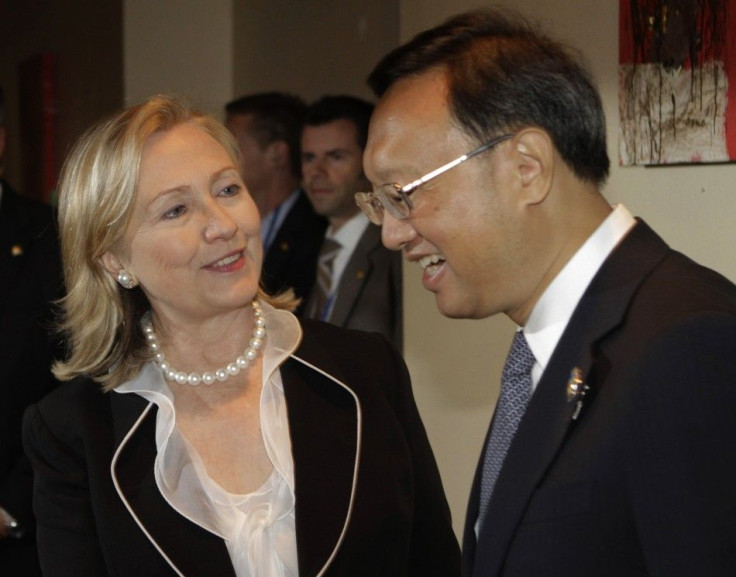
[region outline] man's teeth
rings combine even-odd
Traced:
[[[437,255],[426,256],[421,258],[418,262],[419,266],[426,271],[427,268],[437,264],[444,260],[441,256]]]
[[[224,258],[214,263],[214,267],[224,267],[236,261],[241,257],[241,253],[237,253],[239,254],[232,255]]]

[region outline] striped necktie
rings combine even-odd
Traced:
[[[326,237],[323,242],[318,257],[316,293],[312,308],[309,317],[327,320],[330,311],[326,309],[330,300],[332,284],[332,274],[334,261],[342,247],[340,243],[333,239]]]

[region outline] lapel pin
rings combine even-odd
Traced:
[[[584,383],[582,376],[582,372],[580,368],[576,366],[571,371],[567,384],[566,394],[568,403],[575,401],[576,403],[575,409],[571,420],[577,420],[583,407],[584,398],[589,389],[588,385]]]
[[[13,257],[17,257],[23,255],[23,247],[20,245],[16,244],[11,247],[11,254]]]
[[[280,245],[280,250],[283,252],[287,252],[289,249],[289,244],[287,241],[283,241]]]
[[[358,270],[356,273],[356,279],[360,280],[364,278],[365,276],[365,272],[362,270]]]

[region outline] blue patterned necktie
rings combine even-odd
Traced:
[[[490,499],[510,445],[515,435],[530,398],[532,390],[531,373],[535,360],[522,331],[517,331],[503,370],[500,397],[485,451],[480,488],[479,523],[478,528],[482,527]]]

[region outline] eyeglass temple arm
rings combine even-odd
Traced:
[[[448,163],[438,168],[401,188],[401,192],[405,193],[409,193],[419,186],[477,155],[512,137],[514,134],[506,134],[492,140],[468,153],[463,155]]]

